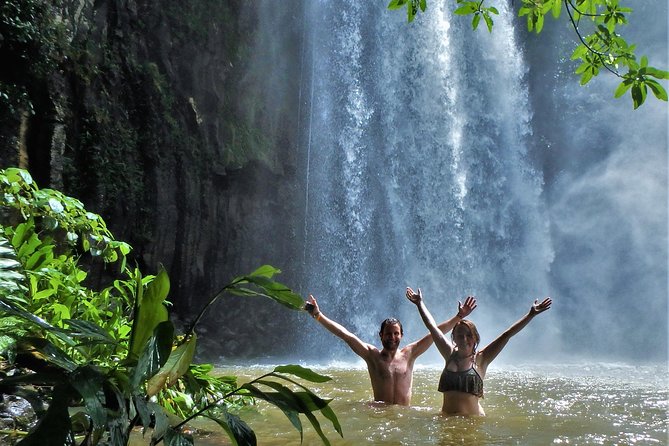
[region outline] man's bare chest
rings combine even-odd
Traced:
[[[394,358],[391,360],[387,360],[379,357],[379,361],[375,365],[375,370],[378,376],[387,379],[396,379],[404,377],[411,374],[411,368],[406,359],[402,357],[400,358]]]

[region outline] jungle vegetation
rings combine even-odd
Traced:
[[[280,366],[240,387],[235,376],[216,376],[212,365],[195,363],[198,324],[214,301],[227,294],[241,298],[266,297],[291,310],[301,310],[304,299],[273,278],[281,271],[268,265],[233,279],[203,307],[188,329],[179,334],[169,315],[169,278],[164,268],[151,276],[128,264],[131,245],[115,239],[100,216],[87,211],[80,201],[51,189],[40,189],[27,171],[16,168],[0,169],[0,394],[21,396],[31,404],[38,421],[28,430],[16,429],[0,432],[3,441],[25,446],[74,445],[127,445],[133,431],[140,431],[149,445],[187,446],[196,443],[186,427],[193,418],[208,417],[222,427],[236,446],[257,444],[254,431],[237,413],[240,408],[262,399],[280,409],[303,438],[302,414],[326,445],[330,443],[316,415],[324,416],[341,436],[341,427],[329,404],[306,387],[303,382],[326,382],[329,378],[297,365]]]

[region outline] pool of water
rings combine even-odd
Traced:
[[[445,417],[440,415],[441,395],[435,390],[441,367],[418,366],[414,373],[414,389],[411,407],[371,405],[370,383],[363,363],[320,366],[304,365],[333,378],[330,382],[307,386],[323,397],[333,399],[332,406],[342,425],[344,437],[340,437],[325,418],[318,417],[332,445],[632,445],[668,445],[668,389],[667,364],[640,366],[617,364],[583,364],[503,366],[489,368],[483,404],[487,417]],[[256,407],[240,414],[256,433],[259,445],[321,445],[321,441],[305,419],[304,442],[281,411],[261,402]],[[272,366],[255,365],[246,367],[221,366],[221,373],[236,375],[244,382],[272,370]],[[196,446],[226,445],[231,443],[220,429],[205,423],[197,427],[212,433],[196,438]]]

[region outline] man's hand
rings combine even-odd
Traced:
[[[320,315],[320,310],[317,302],[314,296],[310,294],[308,299],[305,303],[304,309],[313,317],[316,317],[319,313]]]
[[[477,303],[476,298],[472,296],[468,296],[465,300],[465,303],[463,304],[458,300],[458,311],[457,316],[462,319],[466,317],[477,307]]]
[[[552,299],[550,297],[546,297],[541,303],[539,303],[537,298],[534,302],[530,310],[530,315],[532,315],[533,316],[549,309],[552,303]]]
[[[413,303],[417,305],[422,301],[422,293],[419,287],[416,294],[410,287],[407,287],[406,292],[406,297]]]

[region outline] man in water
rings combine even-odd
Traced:
[[[392,318],[383,321],[379,334],[382,345],[382,350],[361,340],[340,324],[325,316],[320,310],[315,297],[311,294],[304,308],[325,328],[348,344],[351,349],[366,362],[372,386],[375,401],[408,406],[411,401],[412,389],[413,369],[416,358],[425,352],[434,341],[430,333],[418,340],[400,349],[399,345],[403,335],[402,325],[399,320]],[[458,314],[437,326],[445,333],[451,330],[455,324],[470,314],[476,307],[476,299],[469,295],[463,304],[458,301]]]

